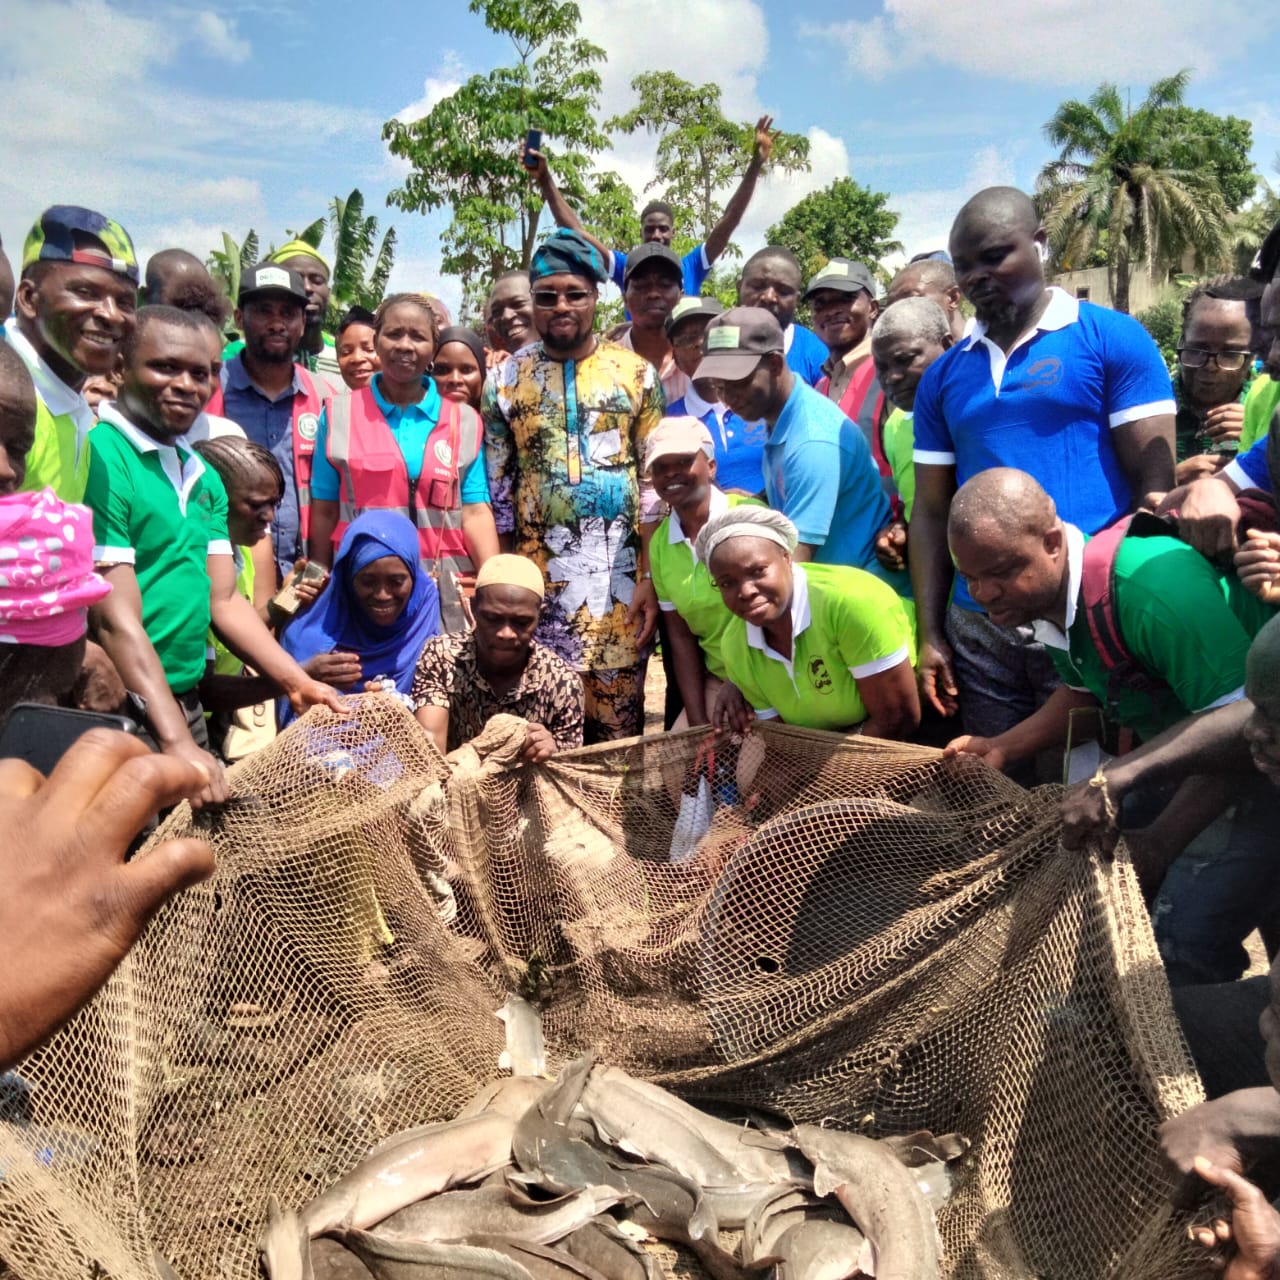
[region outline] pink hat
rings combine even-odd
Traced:
[[[110,585],[93,570],[93,515],[87,507],[62,502],[50,487],[39,493],[25,492],[0,496],[0,643],[55,647],[74,642],[85,634],[87,608],[110,592]]]
[[[713,439],[706,425],[700,420],[691,416],[663,417],[646,439],[644,470],[645,474],[658,458],[671,455],[692,455],[702,450],[709,458],[714,458],[715,448]]]

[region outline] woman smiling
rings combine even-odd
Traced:
[[[374,316],[375,350],[381,367],[368,386],[332,400],[322,417],[316,441],[309,553],[312,559],[328,566],[347,526],[364,511],[392,510],[412,519],[418,530],[419,561],[438,584],[446,629],[456,630],[465,625],[461,602],[462,586],[473,581],[476,568],[499,549],[485,471],[482,421],[470,404],[444,397],[429,374],[438,349],[436,321],[428,299],[415,293],[388,296]]]

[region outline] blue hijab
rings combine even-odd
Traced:
[[[396,512],[375,509],[359,516],[346,528],[328,583],[310,608],[288,626],[281,640],[283,648],[301,664],[318,654],[339,650],[358,654],[366,680],[383,676],[394,681],[398,693],[409,695],[416,664],[426,640],[440,632],[439,594],[435,583],[420,564],[418,531],[407,518]],[[395,622],[385,626],[373,622],[360,607],[353,590],[354,576],[373,562],[392,554],[403,561],[413,576],[412,594]],[[295,718],[287,701],[282,699],[281,726]]]

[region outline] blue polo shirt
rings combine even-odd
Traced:
[[[285,497],[277,508],[271,531],[274,552],[280,574],[285,577],[293,568],[295,561],[306,553],[301,539],[299,508],[293,453],[293,397],[304,390],[299,375],[299,367],[295,365],[292,385],[272,401],[253,384],[244,365],[242,354],[237,354],[224,363],[222,374],[223,415],[241,427],[248,439],[269,450],[280,465],[285,481]]]
[[[1266,458],[1269,435],[1265,434],[1248,449],[1239,455],[1225,468],[1221,474],[1232,481],[1240,491],[1255,488],[1268,493],[1272,493],[1272,485]]]
[[[852,566],[872,572],[897,588],[905,587],[904,575],[891,573],[880,566],[873,547],[876,534],[889,521],[890,511],[877,468],[862,432],[829,400],[797,377],[777,422],[771,430],[764,452],[765,491],[769,505],[785,514],[797,528],[800,541],[814,546],[816,563]]]
[[[793,323],[785,331],[786,347],[785,351],[787,366],[810,386],[815,386],[823,374],[823,367],[829,355],[828,348],[812,331],[801,325]]]
[[[768,437],[767,426],[762,422],[748,423],[721,404],[714,405],[702,399],[691,383],[685,396],[669,405],[666,411],[667,417],[692,416],[706,424],[715,444],[716,483],[722,490],[743,492],[754,496],[762,492],[764,447]]]
[[[410,485],[416,485],[421,474],[423,458],[428,438],[439,420],[442,398],[430,376],[423,377],[424,396],[417,404],[405,407],[395,405],[385,399],[380,389],[381,373],[376,373],[370,385],[371,394],[397,442],[404,460]],[[313,500],[338,502],[341,490],[339,473],[327,457],[327,411],[322,413],[317,435],[311,487]],[[482,449],[461,480],[460,499],[462,504],[487,503],[491,501]]]
[[[1075,299],[1055,287],[1036,330],[1006,354],[986,337],[983,324],[932,364],[921,379],[914,406],[914,463],[955,467],[957,486],[983,470],[999,466],[1021,469],[1034,476],[1054,500],[1061,518],[1092,535],[1130,509],[1134,498],[1112,441],[1111,430],[1136,420],[1175,412],[1168,371],[1153,340],[1133,317]],[[956,579],[953,600],[960,607],[978,611],[962,580]]]
[[[684,296],[696,297],[701,295],[702,286],[711,270],[711,264],[706,255],[706,246],[702,243],[681,258],[684,276]],[[628,254],[621,251],[612,251],[611,280],[622,291]]]

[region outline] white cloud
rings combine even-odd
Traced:
[[[464,65],[456,50],[448,49],[443,52],[438,75],[425,78],[422,97],[396,113],[395,119],[409,123],[423,118],[441,101],[453,95],[460,88],[466,77]]]
[[[195,35],[208,53],[216,58],[235,64],[243,63],[251,57],[252,47],[248,40],[238,35],[235,19],[230,21],[213,11],[205,10],[196,15],[194,26]]]
[[[989,0],[976,8],[946,0],[884,0],[883,12],[869,19],[803,26],[801,33],[844,46],[850,65],[875,80],[895,71],[934,62],[997,78],[1043,84],[1094,84],[1106,79],[1137,85],[1187,66],[1206,74],[1225,58],[1243,52],[1238,42],[1224,38],[1224,32],[1249,30],[1252,13],[1243,0],[1181,0],[1175,10],[1164,0],[1128,0],[1120,6],[1109,0]]]

